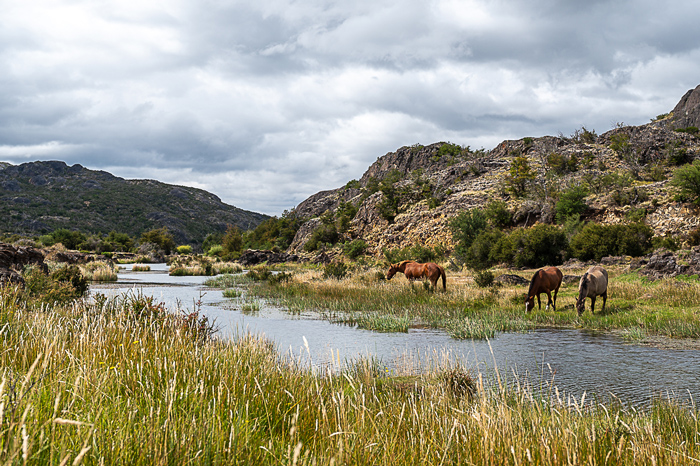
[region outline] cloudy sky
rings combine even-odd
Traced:
[[[335,188],[359,177],[375,159],[404,145],[445,141],[489,150],[505,139],[571,133],[583,125],[601,134],[620,122],[638,125],[672,109],[683,94],[700,83],[700,2],[689,0],[669,2],[630,0],[465,0],[249,0],[138,0],[0,0],[0,160],[14,164],[40,160],[60,160],[128,178],[146,178],[207,189],[231,205],[276,216],[320,190]]]

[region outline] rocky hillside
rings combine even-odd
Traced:
[[[223,203],[217,196],[200,189],[171,185],[152,180],[128,180],[114,176],[107,172],[90,170],[79,165],[67,166],[63,161],[25,163],[20,165],[0,164],[0,232],[38,235],[62,228],[89,233],[108,233],[114,230],[137,238],[142,232],[166,226],[179,244],[201,244],[208,233],[225,231],[228,225],[235,225],[244,230],[255,227],[268,217],[262,214],[247,211]]]
[[[333,213],[348,202],[358,209],[342,239],[363,239],[369,244],[371,252],[380,253],[383,248],[395,248],[417,245],[454,247],[448,222],[465,209],[485,206],[489,200],[497,199],[505,202],[515,224],[522,226],[554,221],[556,203],[562,192],[573,186],[584,186],[590,193],[585,199],[587,209],[581,217],[603,223],[614,223],[641,219],[654,229],[656,236],[680,236],[700,226],[699,212],[695,205],[674,201],[675,188],[669,184],[675,167],[700,157],[700,139],[696,130],[700,125],[700,86],[685,95],[671,113],[659,116],[649,123],[641,126],[617,125],[614,129],[599,135],[583,127],[568,138],[562,135],[504,141],[491,151],[478,151],[448,143],[403,147],[378,159],[359,180],[353,180],[343,187],[318,193],[298,205],[294,211],[301,218],[310,219],[299,231],[290,249],[298,253],[321,223],[319,217],[327,212]],[[521,183],[523,192],[516,192],[511,166],[515,163],[523,164],[523,159],[532,176]],[[386,213],[391,195],[396,206],[395,212]],[[378,187],[382,179],[384,190]]]

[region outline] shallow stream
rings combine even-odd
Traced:
[[[668,397],[689,400],[700,399],[700,351],[692,349],[663,349],[627,343],[617,336],[583,331],[542,329],[523,333],[503,333],[490,340],[455,340],[443,331],[428,329],[409,329],[409,333],[381,333],[328,322],[311,312],[293,315],[259,300],[260,311],[245,314],[241,309],[244,300],[223,298],[222,290],[202,286],[207,277],[170,277],[164,264],[151,264],[151,272],[132,272],[130,265],[120,271],[118,283],[109,285],[91,285],[91,292],[112,295],[129,292],[153,296],[173,311],[196,309],[217,323],[223,338],[231,338],[248,332],[264,336],[275,343],[281,353],[315,368],[340,368],[363,357],[375,359],[387,373],[405,372],[407,368],[417,371],[448,359],[485,376],[493,381],[497,372],[502,379],[514,383],[528,384],[536,390],[550,391],[555,385],[561,397],[585,398],[606,401],[615,398],[627,405],[647,406],[653,397]]]

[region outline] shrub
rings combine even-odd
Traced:
[[[562,263],[568,246],[568,242],[564,231],[560,227],[544,224],[538,224],[532,227],[517,229],[499,239],[495,245],[492,257],[498,262],[508,262],[517,267],[523,266],[533,268]]]
[[[243,246],[243,239],[242,235],[240,231],[237,226],[228,225],[226,232],[222,239],[222,245],[224,257],[235,257],[239,256]]]
[[[577,217],[581,215],[587,208],[584,198],[589,194],[588,190],[582,185],[575,185],[562,192],[555,206],[556,216],[556,221],[561,224],[565,222],[567,218],[574,216]]]
[[[445,250],[441,247],[432,248],[421,245],[416,245],[408,247],[389,249],[383,249],[382,252],[389,263],[397,263],[406,260],[414,260],[418,262],[426,262],[435,261],[436,259],[445,255]]]
[[[483,211],[479,209],[471,209],[461,213],[450,221],[450,228],[452,232],[453,239],[456,243],[455,250],[456,257],[464,258],[470,248],[472,243],[475,239],[487,226],[487,218]]]
[[[494,274],[488,270],[478,271],[474,276],[474,280],[476,285],[481,288],[492,286],[494,282]]]
[[[489,201],[484,210],[484,214],[489,223],[494,227],[502,229],[511,226],[512,222],[512,214],[507,208],[505,202],[498,200]]]
[[[178,246],[176,250],[177,250],[178,254],[191,254],[192,252],[192,247],[188,245],[180,245],[182,246]]]
[[[347,267],[345,263],[339,262],[332,262],[324,266],[323,278],[327,279],[330,278],[339,280],[345,277],[347,273]]]
[[[357,239],[345,244],[343,248],[345,255],[353,260],[356,259],[364,254],[368,246],[366,242],[360,239]]]
[[[572,237],[570,244],[570,249],[572,256],[584,261],[589,260],[600,261],[601,257],[623,255],[640,256],[646,254],[652,247],[653,230],[648,226],[642,223],[635,223],[611,225],[604,225],[589,223],[577,234]]]
[[[175,242],[173,237],[166,227],[159,229],[155,229],[142,233],[139,242],[142,244],[147,243],[151,243],[156,245],[168,255],[175,247]]]
[[[506,189],[512,193],[516,197],[520,197],[524,195],[530,182],[537,176],[535,174],[531,169],[528,163],[527,158],[521,155],[517,155],[512,162],[508,174],[505,178]]]
[[[213,256],[219,257],[223,255],[223,246],[220,244],[216,244],[212,246],[211,246],[205,255],[215,257]]]
[[[339,234],[334,223],[328,225],[322,225],[318,227],[304,245],[304,250],[308,252],[313,252],[320,248],[326,244],[333,245],[339,240]]]
[[[447,155],[452,156],[459,156],[462,151],[462,147],[456,144],[453,144],[448,142],[439,147],[438,153],[438,157],[442,157]]]
[[[693,158],[686,148],[682,147],[680,141],[676,141],[678,142],[672,144],[668,144],[666,148],[666,160],[668,165],[675,166],[680,166],[692,162]]]
[[[691,164],[679,167],[674,172],[671,184],[679,188],[681,198],[690,200],[697,204],[700,204],[700,160],[696,160]]]
[[[658,237],[656,236],[652,238],[652,245],[654,250],[661,248],[673,251],[677,251],[680,247],[679,243],[675,238],[671,237]]]

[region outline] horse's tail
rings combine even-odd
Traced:
[[[440,273],[441,273],[443,288],[443,290],[446,290],[446,275],[445,271],[443,267],[439,267]]]

